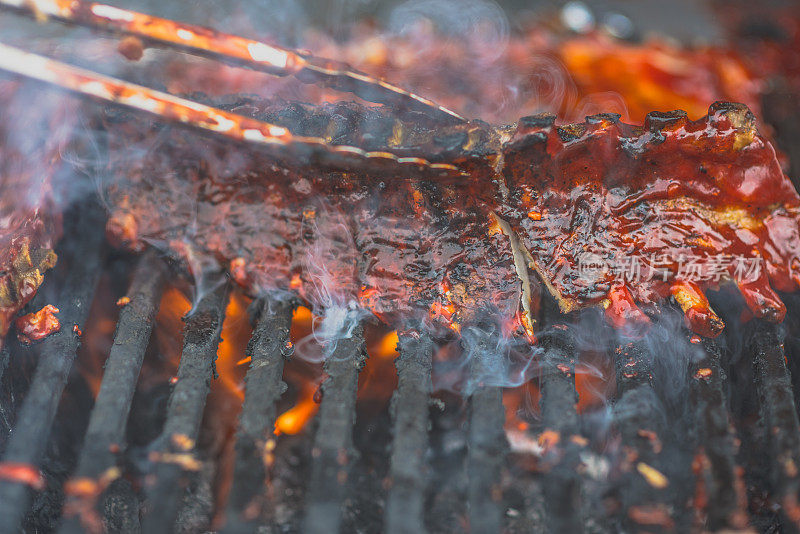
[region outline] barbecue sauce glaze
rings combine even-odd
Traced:
[[[706,289],[734,282],[754,315],[780,322],[786,309],[772,288],[792,291],[798,282],[800,199],[781,169],[772,146],[756,132],[755,118],[744,105],[716,103],[704,118],[691,122],[683,112],[649,113],[642,127],[621,123],[615,115],[594,115],[582,123],[557,126],[551,115],[525,117],[512,127],[496,129],[478,121],[449,127],[403,122],[383,108],[344,104],[318,106],[278,105],[245,98],[227,104],[231,110],[292,129],[298,135],[323,137],[333,144],[364,146],[459,165],[469,176],[439,179],[370,168],[333,172],[315,165],[313,152],[302,163],[280,162],[250,150],[119,115],[110,119],[111,167],[116,178],[107,188],[112,214],[107,233],[113,241],[139,249],[146,242],[170,249],[198,273],[211,257],[253,294],[273,290],[294,290],[319,307],[367,308],[390,324],[430,318],[455,330],[494,314],[506,332],[532,337],[538,277],[565,312],[600,305],[614,326],[647,325],[649,311],[670,295],[683,308],[689,328],[705,336],[716,336],[724,326],[704,297]],[[148,147],[141,158],[132,158],[123,149],[133,146]]]
[[[798,210],[800,199],[781,169],[772,146],[756,133],[754,116],[741,104],[715,103],[704,118],[691,122],[683,112],[649,113],[642,128],[620,123],[614,115],[589,116],[585,123],[558,127],[542,116],[534,128],[521,121],[514,138],[507,146],[504,173],[510,192],[508,200],[498,204],[499,214],[509,220],[531,255],[531,262],[543,277],[565,311],[596,304],[605,307],[612,324],[645,320],[631,303],[654,304],[671,294],[685,311],[688,324],[695,332],[712,337],[720,332],[722,324],[710,308],[703,291],[733,280],[754,315],[778,322],[784,318],[785,307],[771,287],[786,291],[795,289],[798,281]],[[594,270],[586,267],[587,258],[593,261]]]

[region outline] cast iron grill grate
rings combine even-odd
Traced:
[[[610,424],[630,464],[614,481],[600,488],[590,473],[591,436],[576,406],[577,322],[546,309],[540,357],[541,422],[537,432],[543,449],[535,467],[540,501],[530,510],[520,510],[513,493],[529,491],[513,479],[523,478],[505,436],[502,387],[479,383],[467,400],[463,438],[466,444],[461,473],[452,485],[437,486],[447,471],[436,463],[443,441],[433,438],[431,368],[437,343],[421,325],[410,325],[399,333],[398,384],[391,402],[391,446],[384,451],[388,468],[384,494],[374,496],[380,524],[364,525],[363,531],[414,532],[442,530],[430,521],[431,509],[463,519],[451,529],[475,532],[563,531],[688,531],[703,526],[711,531],[751,526],[761,529],[796,526],[800,455],[800,432],[791,376],[782,342],[783,327],[755,321],[743,327],[743,355],[733,362],[722,343],[702,339],[702,360],[691,360],[685,374],[691,414],[680,422],[691,427],[674,433],[662,395],[657,359],[676,349],[635,342],[620,342],[614,351],[617,392],[610,407]],[[61,532],[80,532],[119,524],[146,532],[173,532],[199,461],[196,449],[230,288],[225,282],[206,294],[185,321],[180,368],[167,405],[163,431],[150,448],[148,473],[140,496],[115,481],[124,475],[125,428],[161,296],[170,271],[153,251],[138,258],[129,286],[130,305],[123,307],[81,450],[64,488],[63,516],[56,527]],[[105,259],[99,209],[79,209],[65,233],[62,260],[68,266],[57,301],[66,328],[33,347],[39,362],[2,454],[2,465],[44,467],[45,449]],[[271,472],[265,457],[275,450],[274,428],[278,401],[287,388],[282,379],[292,315],[298,301],[275,292],[252,303],[253,333],[246,353],[251,359],[236,437],[232,481],[221,532],[253,532],[267,521],[270,497],[265,490]],[[367,357],[362,326],[349,338],[340,341],[327,360],[317,425],[310,451],[305,497],[297,506],[303,519],[296,527],[305,532],[335,532],[353,523],[341,511],[352,505],[353,467],[359,459],[353,441],[359,373]],[[5,476],[0,482],[0,532],[16,532],[32,505],[31,481]],[[468,372],[481,377],[492,367],[497,341],[479,329],[465,330],[478,354]],[[778,506],[772,515],[758,511],[756,503],[765,495]],[[443,505],[435,499],[439,490],[461,497]],[[605,506],[601,513],[596,505],[598,492]]]

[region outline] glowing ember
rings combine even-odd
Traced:
[[[539,445],[543,448],[543,452],[546,453],[551,450],[559,444],[561,440],[561,436],[559,432],[551,430],[546,430],[540,434],[538,440]]]
[[[148,455],[149,461],[159,463],[168,463],[175,464],[188,471],[199,471],[203,465],[192,453],[172,453],[155,451],[151,451]]]
[[[656,504],[652,505],[632,506],[628,511],[628,516],[634,522],[640,525],[657,526],[669,530],[673,529],[674,525],[668,505],[662,504]]]
[[[658,489],[666,488],[669,484],[668,479],[659,471],[645,463],[639,462],[636,467],[638,472],[645,478],[650,485]]]
[[[27,344],[40,340],[60,330],[61,324],[56,316],[59,312],[59,309],[52,305],[48,304],[37,312],[31,313],[18,318],[15,322],[15,326],[17,330],[17,336],[20,342]]]
[[[112,467],[105,471],[98,479],[84,478],[75,478],[68,480],[65,484],[64,490],[67,495],[93,499],[100,495],[108,486],[112,482],[121,476],[121,470],[117,467]]]
[[[27,464],[23,464],[11,462],[2,462],[0,465],[0,479],[21,483],[29,486],[38,491],[44,490],[45,485],[45,481],[39,469]]]
[[[712,369],[706,368],[699,368],[695,374],[695,378],[702,379],[707,379],[711,377],[713,373]]]

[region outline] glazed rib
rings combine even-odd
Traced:
[[[649,321],[638,305],[650,309],[671,295],[685,311],[688,324],[700,334],[716,336],[723,326],[706,301],[704,291],[733,281],[755,316],[780,321],[786,311],[772,288],[791,291],[799,282],[793,261],[800,248],[798,229],[800,198],[781,170],[771,145],[757,133],[753,115],[742,105],[716,103],[705,118],[693,122],[680,113],[650,113],[644,127],[625,125],[614,116],[592,116],[584,123],[556,126],[552,116],[525,117],[512,129],[496,129],[477,123],[436,131],[395,119],[388,111],[351,104],[312,106],[242,99],[217,104],[282,125],[304,135],[399,153],[416,149],[432,160],[454,161],[470,176],[464,179],[393,182],[374,174],[281,169],[250,154],[225,150],[214,141],[186,140],[165,130],[147,160],[117,163],[117,183],[110,189],[113,211],[110,235],[118,242],[159,241],[187,257],[186,248],[230,264],[235,278],[255,293],[277,286],[287,288],[327,287],[347,292],[348,298],[386,317],[410,312],[415,305],[442,314],[450,324],[481,309],[501,310],[507,318],[538,307],[521,288],[534,270],[565,311],[601,305],[616,326]],[[147,131],[128,118],[107,126],[121,146],[155,139],[159,126]],[[635,281],[615,264],[636,257],[643,272]],[[319,249],[330,250],[346,249],[348,253],[330,252],[324,271],[329,280],[308,270],[319,267]],[[150,205],[166,200],[176,213],[154,218]],[[581,272],[587,257],[600,259],[607,270]],[[748,279],[739,269],[761,265]],[[191,233],[181,221],[192,219]],[[338,227],[336,238],[325,235]]]
[[[743,105],[718,102],[712,105],[707,116],[692,122],[683,112],[649,113],[642,128],[620,123],[617,116],[601,115],[588,117],[585,123],[555,127],[550,116],[522,120],[513,140],[506,146],[504,174],[513,199],[501,206],[502,216],[507,217],[529,252],[532,263],[566,311],[597,304],[605,308],[613,324],[647,321],[635,304],[654,305],[671,295],[684,310],[690,327],[698,333],[714,337],[723,326],[703,295],[707,289],[734,282],[754,316],[781,322],[786,310],[773,288],[788,292],[798,288],[800,197],[782,171],[771,144],[757,133],[753,114]],[[598,268],[580,270],[586,260],[594,261]]]
[[[114,180],[106,190],[112,210],[107,233],[112,242],[139,250],[151,242],[168,249],[192,266],[210,257],[229,267],[234,279],[253,294],[276,289],[292,289],[317,306],[363,307],[392,322],[422,312],[456,330],[483,308],[501,309],[513,321],[520,304],[521,285],[507,237],[500,230],[487,206],[476,201],[463,204],[462,180],[398,180],[387,174],[384,182],[374,173],[350,173],[276,167],[271,159],[251,151],[156,124],[147,125],[129,114],[107,114],[104,125],[109,134]],[[387,110],[348,104],[334,104],[318,107],[299,104],[269,103],[244,96],[215,103],[220,107],[278,124],[291,124],[298,135],[322,136],[331,142],[390,148],[397,153],[422,151],[434,159],[453,158],[488,173],[487,156],[499,147],[497,135],[481,126],[463,125],[444,131],[430,131],[397,119]],[[152,146],[145,158],[126,159],[123,147],[134,145]],[[169,204],[170,210],[152,212],[153,203]]]

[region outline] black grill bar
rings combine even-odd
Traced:
[[[551,532],[583,532],[583,522],[581,512],[581,484],[579,472],[581,446],[580,433],[580,424],[576,408],[578,397],[575,387],[575,368],[576,352],[572,334],[566,325],[557,324],[551,326],[541,338],[541,346],[544,350],[541,359],[541,397],[540,404],[544,432],[552,433],[551,437],[543,442],[553,441],[552,450],[545,451],[543,465],[545,470],[543,489],[548,526]]]
[[[622,523],[635,531],[646,529],[663,530],[673,530],[675,513],[669,487],[660,487],[658,474],[663,474],[663,463],[660,457],[664,438],[665,421],[660,411],[661,404],[653,385],[652,355],[644,342],[632,342],[618,345],[613,353],[618,391],[613,413],[615,426],[620,434],[623,450],[634,454],[623,453],[619,487],[621,502]]]
[[[13,423],[13,407],[7,406],[5,402],[0,402],[0,431],[4,436],[11,431]],[[3,384],[3,377],[10,361],[11,352],[6,342],[0,349],[0,384]]]
[[[123,447],[127,418],[159,305],[166,277],[165,267],[154,252],[149,252],[138,261],[127,296],[131,301],[121,309],[113,344],[106,362],[102,381],[90,419],[78,465],[67,488],[67,501],[65,505],[65,520],[60,529],[62,533],[80,533],[86,531],[88,521],[96,520],[95,513],[96,500],[105,487],[120,475],[117,463],[118,456]],[[86,493],[70,494],[69,488],[81,483],[95,487],[98,493]]]
[[[467,495],[470,533],[499,533],[502,529],[503,512],[499,503],[502,497],[500,485],[501,473],[508,447],[504,430],[505,412],[502,400],[502,387],[479,383],[469,399],[469,417],[467,463],[468,484]],[[479,328],[466,327],[463,331],[464,339],[472,349],[473,358],[469,365],[472,378],[491,376],[501,356],[497,351],[498,343],[495,334],[488,333]]]
[[[358,325],[350,337],[338,340],[335,347],[325,362],[324,369],[328,377],[322,384],[322,397],[319,414],[319,425],[316,432],[313,450],[312,472],[307,494],[304,532],[311,534],[327,534],[338,532],[341,522],[341,507],[346,495],[346,485],[353,453],[352,434],[356,414],[355,407],[359,372],[365,364],[367,358],[362,325]]]
[[[390,475],[391,483],[386,510],[386,530],[390,534],[423,533],[425,529],[423,520],[426,483],[425,454],[428,448],[429,414],[429,404],[432,387],[431,374],[432,358],[436,345],[429,335],[416,329],[399,332],[399,357],[396,362],[398,377],[398,386],[392,397],[392,411],[394,419],[393,438],[390,462]]]
[[[784,521],[794,526],[795,529],[800,528],[800,503],[798,503],[798,492],[800,488],[800,427],[789,372],[787,368],[782,338],[779,332],[779,326],[758,320],[752,325],[745,346],[745,355],[752,358],[755,374],[756,387],[761,401],[761,412],[766,428],[767,439],[771,450],[765,453],[771,458],[771,477],[776,500],[781,504]]]
[[[269,294],[253,303],[250,309],[256,324],[245,354],[251,358],[250,366],[245,376],[246,390],[236,439],[233,481],[228,499],[225,532],[254,532],[261,511],[268,468],[264,460],[267,447],[275,444],[273,431],[277,415],[276,404],[287,387],[282,378],[284,363],[291,353],[289,335],[293,312],[297,305],[297,300],[282,292],[281,294]]]
[[[700,467],[698,474],[704,487],[708,502],[706,510],[706,529],[713,531],[724,529],[744,529],[747,525],[747,516],[742,506],[744,497],[739,490],[744,486],[737,476],[735,435],[729,418],[723,386],[725,377],[721,364],[721,348],[715,341],[703,340],[704,357],[700,360],[691,362],[689,372],[691,403],[694,408],[694,422],[698,438]]]
[[[67,270],[58,300],[59,318],[62,325],[61,330],[42,340],[35,348],[38,358],[38,363],[29,389],[22,404],[2,461],[7,463],[25,464],[37,469],[40,464],[62,393],[75,357],[79,342],[79,334],[74,328],[83,329],[100,273],[103,256],[103,233],[96,230],[104,226],[101,210],[93,204],[76,209],[78,216],[71,225],[65,225],[65,235],[72,238],[65,240],[63,252],[59,260]],[[0,532],[13,532],[18,531],[21,519],[28,509],[31,501],[30,488],[21,483],[3,479],[0,483]]]
[[[141,533],[140,514],[140,501],[131,483],[123,478],[118,478],[110,484],[103,498],[102,507],[103,524],[104,532],[113,533]]]
[[[9,349],[7,345],[3,345],[0,349],[0,378],[1,380],[7,367],[10,359],[10,353]]]
[[[178,514],[185,481],[183,475],[197,469],[194,450],[211,381],[215,373],[214,365],[228,296],[229,284],[221,284],[201,298],[195,309],[185,319],[183,348],[175,385],[169,400],[164,428],[150,454],[154,464],[146,490],[148,512],[144,519],[143,532],[152,533],[171,533]]]

